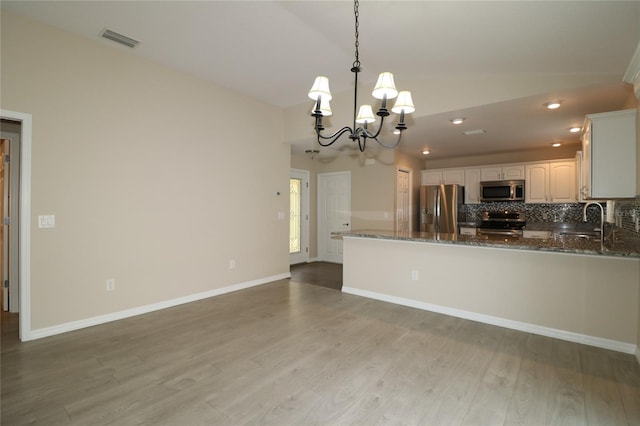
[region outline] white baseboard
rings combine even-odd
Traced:
[[[396,304],[466,319],[535,334],[611,350],[630,354],[634,354],[640,363],[640,349],[635,345],[623,342],[580,334],[506,319],[452,308],[439,305],[436,305],[405,298],[378,293],[346,286],[343,286],[342,292]]]
[[[44,328],[32,330],[27,337],[23,336],[22,341],[34,340],[80,329],[110,322],[155,311],[220,295],[284,279],[290,278],[290,272],[281,274],[215,289],[208,291],[161,302],[89,318]]]

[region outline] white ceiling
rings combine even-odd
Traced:
[[[180,70],[281,107],[289,107],[309,101],[306,94],[315,76],[320,74],[330,76],[332,92],[351,91],[354,33],[352,1],[3,1],[1,7],[108,45]],[[360,58],[364,67],[360,81],[373,82],[378,71],[392,70],[397,81],[447,75],[569,74],[574,73],[611,74],[621,81],[640,39],[640,1],[378,1],[362,0],[360,6]],[[585,114],[620,109],[630,97],[631,88],[621,83],[553,94],[564,100],[566,106],[552,116],[539,108],[535,111],[531,107],[549,100],[546,95],[455,111],[468,119],[463,125],[455,128],[448,122],[453,112],[447,111],[415,120],[403,143],[412,152],[428,144],[434,158],[514,150],[541,146],[557,139],[570,142],[565,130],[572,124],[581,124]],[[137,48],[130,50],[98,37],[105,27],[141,41]],[[474,136],[479,143],[470,144],[462,130],[486,128],[486,135]]]

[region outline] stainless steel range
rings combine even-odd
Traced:
[[[520,212],[510,211],[496,211],[492,212],[486,211],[482,213],[482,219],[480,224],[477,229],[477,235],[496,235],[508,237],[518,237],[522,236],[524,228],[526,224],[525,214]]]

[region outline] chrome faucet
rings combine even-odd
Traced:
[[[601,244],[604,244],[604,208],[601,203],[597,202],[587,202],[584,207],[583,210],[583,221],[587,223],[587,214],[586,212],[588,207],[592,205],[596,205],[600,207],[601,218],[600,225],[600,238]]]

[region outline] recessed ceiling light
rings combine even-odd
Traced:
[[[450,120],[451,123],[455,125],[462,124],[464,122],[465,118],[463,117],[457,117],[459,118],[454,118]]]
[[[552,143],[551,146],[554,147],[560,147],[562,144],[558,142],[554,143]]]
[[[548,102],[544,104],[543,104],[546,108],[551,109],[556,109],[560,107],[561,103],[561,101],[551,101],[553,102]]]
[[[572,127],[568,130],[572,133],[577,133],[581,131],[582,130],[581,127]]]
[[[426,155],[430,154],[430,151],[425,149],[425,150],[422,151],[423,156],[424,155]]]

